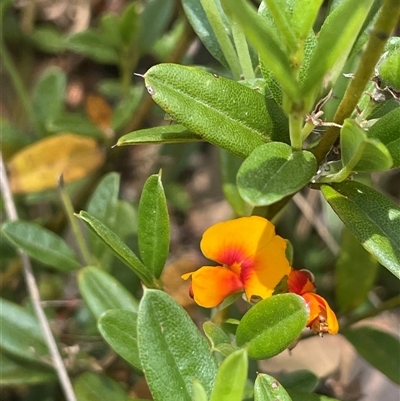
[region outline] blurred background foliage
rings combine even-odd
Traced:
[[[222,191],[229,194],[229,182],[217,149],[209,144],[200,142],[177,144],[113,148],[119,137],[137,129],[170,124],[169,117],[150,99],[140,75],[157,63],[170,62],[204,66],[207,70],[230,77],[229,71],[213,58],[196,36],[178,0],[129,1],[125,0],[2,0],[0,4],[1,22],[1,145],[20,218],[37,224],[64,238],[72,248],[77,247],[61,201],[60,190],[69,195],[76,211],[84,209],[102,218],[104,193],[95,190],[101,181],[102,189],[119,205],[113,224],[119,234],[133,250],[137,245],[137,210],[139,198],[146,178],[161,169],[171,220],[171,238],[170,253],[164,279],[167,291],[186,308],[197,322],[204,322],[204,313],[193,306],[180,275],[204,263],[198,244],[203,231],[213,223],[235,216]],[[307,268],[315,274],[319,292],[349,321],[399,294],[398,282],[360,246],[316,191],[305,189],[275,218],[278,233],[292,242],[294,250],[294,266],[298,269]],[[60,342],[79,400],[124,400],[130,397],[150,398],[142,373],[117,356],[102,339],[96,325],[96,312],[84,288],[97,273],[82,269],[78,274],[60,261],[57,267],[32,259],[45,311]],[[20,330],[2,337],[0,362],[3,370],[0,378],[1,400],[53,400],[63,398],[53,372],[49,368],[36,326],[27,312],[30,307],[21,270],[21,263],[13,246],[1,235],[1,285],[3,318],[22,322]],[[360,377],[342,375],[338,363],[330,372],[330,381],[321,381],[318,390],[350,400],[361,396]],[[138,278],[106,250],[101,256],[101,266],[124,285],[135,309],[135,299],[142,291]],[[360,177],[399,204],[400,172],[396,170]],[[356,270],[351,282],[342,272],[354,265],[355,258],[369,271],[367,284],[359,285]],[[28,334],[37,340],[34,357],[20,350]],[[398,311],[377,323],[391,328],[398,326]],[[57,173],[64,170],[65,189],[59,190]],[[93,287],[98,287],[102,277],[96,277]],[[15,343],[6,345],[4,339],[14,338]],[[92,248],[99,245],[89,235]],[[327,1],[322,9],[321,18],[329,5]],[[307,358],[320,358],[316,353]],[[251,366],[254,372],[261,367]]]

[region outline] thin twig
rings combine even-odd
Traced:
[[[340,248],[336,241],[320,220],[315,217],[315,212],[310,206],[304,197],[299,193],[298,193],[292,198],[298,208],[300,209],[304,216],[309,222],[316,230],[319,235],[333,254],[333,255],[337,256],[340,250]]]
[[[44,338],[47,345],[56,371],[67,401],[76,401],[76,397],[70,380],[67,373],[66,369],[60,354],[49,324],[40,303],[40,297],[39,292],[28,255],[21,250],[18,250],[22,261],[24,275],[30,297],[36,314],[43,332]],[[2,154],[0,151],[0,188],[3,196],[7,217],[12,221],[18,220],[18,217],[15,205],[11,192],[8,179],[6,173]]]

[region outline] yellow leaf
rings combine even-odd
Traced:
[[[40,191],[47,189],[56,188],[59,176],[63,174],[64,182],[68,183],[87,176],[103,164],[105,156],[94,139],[84,137],[69,133],[61,133],[61,134],[43,139],[32,145],[26,147],[11,158],[8,164],[11,188],[14,193],[24,193]]]

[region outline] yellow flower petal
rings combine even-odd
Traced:
[[[182,278],[187,279],[191,274],[192,280],[192,286],[191,288],[195,302],[199,305],[208,308],[214,307],[220,304],[226,297],[242,290],[243,290],[243,286],[237,274],[226,268],[221,266],[204,266],[194,272],[183,275]]]
[[[244,285],[246,295],[249,300],[255,295],[265,298],[271,296],[276,286],[284,276],[289,274],[291,269],[285,254],[286,244],[285,240],[275,234],[275,227],[270,221],[258,216],[250,216],[219,223],[211,227],[204,233],[201,243],[201,248],[204,255],[209,258],[227,266],[234,272],[240,275],[240,279]]]
[[[336,334],[339,330],[339,326],[338,321],[335,314],[330,307],[326,300],[322,297],[314,293],[307,293],[302,295],[306,302],[309,308],[309,318],[307,323],[307,327],[309,327],[316,333],[320,333],[322,334],[327,332],[330,334]]]

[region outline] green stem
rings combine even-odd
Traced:
[[[384,2],[368,41],[366,48],[360,59],[360,61],[354,76],[339,106],[333,119],[334,123],[341,125],[345,118],[350,117],[364,91],[367,84],[374,72],[374,69],[384,49],[386,43],[398,21],[400,14],[400,0],[386,0]],[[335,142],[341,132],[338,127],[332,126],[326,132],[313,152],[320,164],[324,160],[326,155]]]
[[[240,80],[241,70],[238,58],[230,38],[225,29],[223,21],[214,0],[200,0],[200,1],[209,21],[216,36],[218,42],[232,73],[235,80]]]
[[[297,151],[302,150],[302,129],[303,119],[302,115],[296,112],[291,112],[289,115],[289,128],[291,145],[294,151]]]
[[[86,266],[92,264],[93,260],[92,256],[89,251],[82,233],[77,220],[74,216],[74,211],[72,203],[70,198],[65,189],[62,177],[62,175],[59,180],[59,188],[61,200],[75,237],[77,245],[81,253],[82,261]]]
[[[31,123],[34,124],[35,120],[34,115],[34,111],[27,91],[15,65],[14,64],[10,55],[3,41],[1,39],[0,46],[0,57],[3,63],[5,69],[10,77],[19,98]]]
[[[250,55],[247,41],[242,27],[236,18],[232,15],[233,16],[229,16],[231,24],[232,33],[239,61],[243,74],[245,80],[255,79],[254,71]]]

